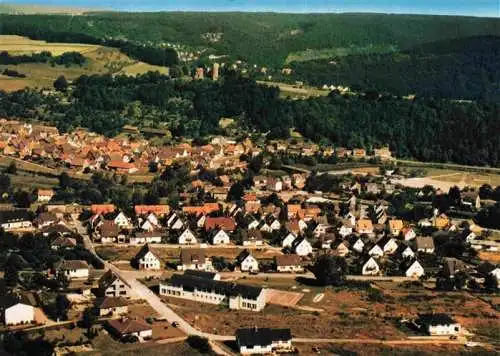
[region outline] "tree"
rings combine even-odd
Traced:
[[[4,281],[6,286],[13,287],[17,285],[18,281],[18,269],[16,265],[16,263],[7,263],[5,268],[4,275]]]
[[[235,182],[231,187],[228,193],[227,198],[228,201],[236,201],[241,200],[244,194],[244,188],[242,183],[240,182]]]
[[[59,185],[63,190],[67,189],[70,185],[71,181],[71,179],[68,174],[69,173],[63,172],[62,172],[59,177]]]
[[[311,270],[315,276],[319,284],[324,285],[340,285],[344,283],[345,274],[347,269],[347,265],[345,259],[339,256],[321,255],[316,260]]]
[[[5,169],[5,173],[10,174],[11,174],[15,175],[17,172],[17,167],[15,162],[13,161],[11,161],[11,162],[7,168]]]
[[[189,335],[186,341],[193,348],[199,351],[199,352],[203,354],[211,352],[211,348],[207,338],[205,338],[195,335]]]
[[[64,75],[60,75],[53,83],[54,87],[57,91],[66,92],[69,85]]]
[[[23,208],[28,208],[30,207],[32,202],[31,195],[30,193],[23,190],[19,190],[14,193],[14,200],[17,206]]]
[[[456,186],[454,186],[450,188],[448,194],[451,205],[455,206],[456,207],[460,205],[461,203],[461,199],[460,188]]]
[[[492,274],[490,273],[488,274],[487,274],[485,278],[484,285],[485,289],[492,292],[496,292],[499,286],[497,278]]]
[[[82,327],[87,329],[90,333],[90,330],[95,323],[97,319],[97,317],[93,309],[89,307],[84,310],[82,316],[81,323]]]
[[[67,320],[67,312],[70,307],[70,303],[66,297],[65,295],[59,294],[56,296],[55,303],[55,308],[56,318],[59,320]]]

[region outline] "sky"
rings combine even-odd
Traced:
[[[55,6],[68,6],[92,8],[104,8],[129,11],[266,11],[304,13],[313,12],[367,12],[400,13],[435,14],[477,16],[500,17],[500,0],[5,0],[0,0],[0,2],[24,4],[41,4]]]

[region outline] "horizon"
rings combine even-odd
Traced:
[[[445,1],[420,0],[417,4],[408,0],[320,0],[276,0],[272,1],[260,0],[213,0],[207,5],[207,1],[197,0],[170,1],[152,0],[144,0],[140,1],[132,0],[12,0],[4,3],[4,5],[62,7],[100,11],[149,12],[240,12],[257,13],[261,12],[290,14],[347,13],[374,13],[420,15],[437,15],[460,16],[485,17],[500,18],[500,3],[496,0],[477,0],[473,2],[467,0]]]

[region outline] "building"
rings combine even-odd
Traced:
[[[206,217],[204,225],[205,231],[209,231],[216,228],[221,229],[227,232],[231,232],[235,230],[236,228],[236,223],[234,219],[229,217]]]
[[[395,220],[389,220],[389,231],[391,235],[395,236],[399,236],[399,235],[403,228],[404,227],[403,222],[404,221],[397,219],[393,219]]]
[[[152,251],[148,244],[145,244],[134,258],[134,262],[138,269],[145,270],[161,270],[161,261],[159,257],[156,253]]]
[[[294,254],[289,254],[287,255],[280,255],[275,257],[276,267],[277,271],[280,272],[303,272],[304,270],[303,265],[302,267],[301,259],[298,255]]]
[[[113,297],[119,297],[130,298],[132,295],[132,291],[131,287],[127,282],[123,280],[117,275],[110,270],[108,270],[99,280],[98,284],[99,286],[99,291],[102,296]]]
[[[182,249],[180,256],[180,265],[177,266],[178,270],[186,271],[187,270],[212,271],[213,269],[212,263],[210,258],[206,256],[205,250],[201,249],[187,248],[189,249]]]
[[[24,209],[19,210],[5,211],[0,212],[0,227],[6,231],[10,231],[22,229],[28,229],[32,228],[32,220],[28,211]]]
[[[422,265],[416,260],[410,264],[408,268],[405,269],[405,275],[408,277],[418,278],[425,274],[424,267],[423,269]]]
[[[368,261],[363,264],[362,269],[362,275],[378,275],[380,272],[380,268],[378,264],[373,257],[370,257]]]
[[[221,278],[220,274],[216,272],[211,272],[196,270],[191,269],[184,271],[184,275],[189,276],[193,276],[195,277],[208,279],[215,280],[220,280]]]
[[[292,245],[292,251],[296,254],[300,256],[307,256],[313,252],[313,249],[310,243],[304,238],[299,238],[294,241]]]
[[[113,320],[108,320],[106,323],[111,334],[112,334],[121,339],[128,336],[135,336],[141,339],[148,339],[152,337],[152,327],[148,324],[141,321],[125,318],[121,319]]]
[[[215,63],[213,64],[212,73],[212,79],[213,81],[217,81],[219,78],[219,71],[220,67],[219,63]]]
[[[63,275],[70,280],[73,279],[89,278],[89,266],[86,260],[64,260],[57,265],[56,269],[58,274],[62,274]]]
[[[161,243],[162,241],[162,236],[161,232],[157,231],[150,231],[146,232],[136,232],[134,236],[130,236],[129,238],[129,242],[130,244],[139,245],[147,243]]]
[[[138,216],[153,213],[157,216],[162,217],[167,215],[170,213],[170,209],[169,205],[135,205],[134,208],[135,214]]]
[[[247,231],[245,230],[242,231],[242,242],[243,246],[260,246],[264,245],[264,241],[263,236],[261,231],[256,229],[251,229]]]
[[[211,243],[214,245],[226,245],[230,243],[230,239],[229,236],[224,230],[220,229],[221,230],[214,230],[212,233],[211,239]]]
[[[373,233],[373,228],[372,221],[368,219],[360,219],[356,224],[356,232],[359,234],[367,234],[369,235]]]
[[[253,328],[237,329],[236,334],[236,342],[238,346],[240,354],[244,355],[259,354],[271,354],[283,352],[288,352],[292,351],[292,337],[290,329],[281,329],[259,328]]]
[[[188,228],[187,228],[179,235],[178,240],[178,244],[186,245],[191,244],[196,244],[197,242],[197,240],[195,236],[192,231]]]
[[[6,302],[4,305],[4,321],[6,325],[31,324],[35,322],[35,308],[26,298],[8,297]]]
[[[283,248],[288,247],[292,247],[293,244],[297,237],[294,233],[290,232],[285,237],[281,242],[281,245]]]
[[[47,202],[49,202],[55,194],[54,190],[50,189],[38,189],[37,194],[37,201],[42,203]]]
[[[230,282],[220,281],[189,275],[174,274],[168,281],[160,282],[160,295],[190,300],[205,303],[228,306],[231,310],[243,310],[260,311],[266,306],[266,300],[265,289],[253,286],[237,284]]]
[[[434,336],[443,335],[458,335],[461,331],[461,325],[447,314],[439,313],[431,314],[420,314],[418,318],[415,323],[420,326],[424,331],[430,335]]]
[[[240,271],[245,272],[252,272],[259,271],[259,264],[257,260],[252,256],[248,250],[244,250],[236,257],[237,263],[240,267]]]
[[[97,309],[99,309],[99,316],[103,317],[108,316],[116,317],[119,316],[124,315],[128,313],[128,301],[121,297],[105,297],[101,302],[97,304]]]
[[[435,247],[433,238],[429,236],[417,236],[415,240],[415,244],[417,251],[421,252],[430,253],[434,253]]]

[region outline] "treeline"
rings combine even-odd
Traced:
[[[3,70],[2,74],[10,77],[21,78],[25,78],[26,76],[26,75],[17,71],[6,68],[6,69]]]
[[[371,91],[386,92],[402,96],[412,94],[419,96],[442,98],[494,101],[500,101],[500,65],[500,37],[489,36],[447,41],[442,41],[419,46],[407,52],[393,53],[355,55],[331,59],[292,63],[293,75],[293,80],[300,80],[313,86],[332,85],[342,85],[347,86],[356,91]]]
[[[43,51],[39,53],[35,53],[28,55],[22,55],[14,56],[10,55],[7,51],[2,51],[0,54],[0,64],[5,65],[16,65],[24,63],[49,63],[53,64],[64,65],[68,67],[72,65],[82,65],[86,62],[86,58],[82,54],[78,52],[66,52],[58,56],[54,56],[48,51]]]
[[[33,23],[26,23],[14,21],[12,22],[8,21],[2,24],[0,28],[0,33],[5,34],[26,36],[35,40],[43,40],[49,42],[84,43],[89,44],[101,45],[120,49],[120,51],[134,59],[142,61],[149,64],[163,66],[172,66],[178,64],[178,59],[177,52],[173,49],[167,48],[163,48],[135,43],[130,41],[107,38],[101,36],[97,37],[83,33],[63,31],[55,31],[49,27],[45,27],[47,18],[41,19],[35,15]],[[0,15],[0,21],[5,18]]]
[[[291,128],[295,128],[306,137],[316,142],[348,147],[363,147],[369,150],[388,144],[397,157],[439,162],[452,162],[462,164],[500,166],[500,107],[497,103],[460,102],[438,99],[423,99],[407,100],[371,92],[363,96],[344,96],[333,93],[327,97],[311,98],[307,100],[286,100],[279,98],[279,89],[258,85],[253,81],[228,72],[223,81],[215,82],[209,80],[186,82],[174,80],[158,73],[150,73],[137,77],[113,76],[83,76],[74,82],[70,105],[57,102],[54,98],[44,96],[29,90],[13,93],[0,93],[0,117],[24,117],[54,123],[63,131],[82,126],[106,135],[115,135],[126,123],[166,128],[175,136],[201,137],[221,132],[218,125],[220,117],[233,117],[241,129],[254,129],[268,133],[268,138],[287,138]]]

